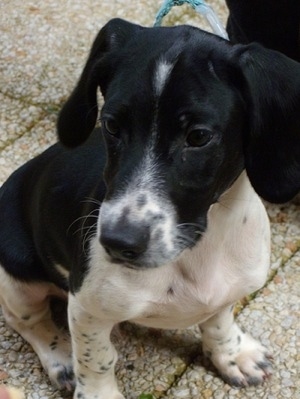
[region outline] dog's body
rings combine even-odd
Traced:
[[[235,385],[259,384],[271,373],[266,349],[239,329],[233,319],[233,304],[237,300],[261,287],[266,279],[269,261],[269,224],[264,207],[251,185],[265,198],[278,201],[292,197],[299,188],[299,158],[299,144],[296,140],[300,125],[298,110],[300,103],[300,66],[286,57],[258,46],[236,46],[193,27],[159,28],[144,28],[114,19],[102,29],[95,42],[79,83],[60,115],[58,129],[62,142],[70,146],[81,145],[73,150],[57,144],[15,172],[1,188],[0,199],[0,300],[6,321],[33,345],[53,381],[60,387],[69,387],[74,384],[70,346],[66,338],[50,319],[49,295],[65,297],[69,291],[69,317],[76,384],[75,398],[119,399],[123,397],[118,391],[114,376],[115,350],[110,341],[110,332],[115,324],[125,320],[161,328],[182,328],[199,323],[205,352],[226,380]],[[96,90],[99,85],[106,101],[101,112],[102,131],[94,128],[97,116]],[[280,70],[290,69],[283,84],[279,84]],[[282,156],[281,152],[288,148],[289,156]],[[285,95],[284,105],[277,99]],[[276,182],[271,181],[275,172]],[[264,148],[272,140],[272,145]]]

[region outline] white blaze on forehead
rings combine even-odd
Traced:
[[[161,94],[170,74],[172,70],[174,64],[166,61],[167,60],[161,59],[157,64],[156,68],[154,72],[154,79],[153,81],[154,85],[154,89],[156,96],[162,95]]]

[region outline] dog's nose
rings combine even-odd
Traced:
[[[149,228],[135,227],[126,225],[124,226],[118,226],[114,228],[108,227],[103,226],[101,230],[100,241],[102,245],[110,256],[115,259],[119,260],[128,261],[132,261],[136,260],[139,256],[145,252],[147,248],[149,239]]]

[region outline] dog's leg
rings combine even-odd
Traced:
[[[267,377],[271,375],[272,369],[270,361],[271,357],[262,345],[247,334],[243,332],[235,322],[233,314],[233,307],[225,309],[200,325],[202,334],[203,350],[205,355],[209,357],[224,379],[228,383],[235,386],[244,386],[261,384]]]
[[[115,323],[110,320],[105,319],[101,319],[90,314],[83,309],[75,296],[70,294],[69,297],[69,322],[72,340],[74,369],[77,381],[74,399],[80,398],[107,399],[124,399],[123,395],[121,395],[118,389],[114,373],[114,366],[117,360],[117,353],[110,340],[111,331]]]
[[[52,382],[62,389],[66,388],[70,391],[74,385],[74,376],[72,366],[72,361],[70,341],[69,337],[65,332],[58,328],[52,320],[49,302],[49,294],[55,293],[59,293],[57,289],[50,284],[44,283],[33,283],[27,284],[16,280],[12,278],[0,267],[0,302],[6,322],[16,331],[33,347]]]

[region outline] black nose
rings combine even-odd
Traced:
[[[100,241],[102,245],[110,256],[115,259],[119,260],[128,261],[133,261],[135,260],[146,251],[148,245],[149,239],[149,228],[145,227],[140,227],[127,225],[123,226],[118,225],[112,228],[111,226],[102,226],[101,230]]]

